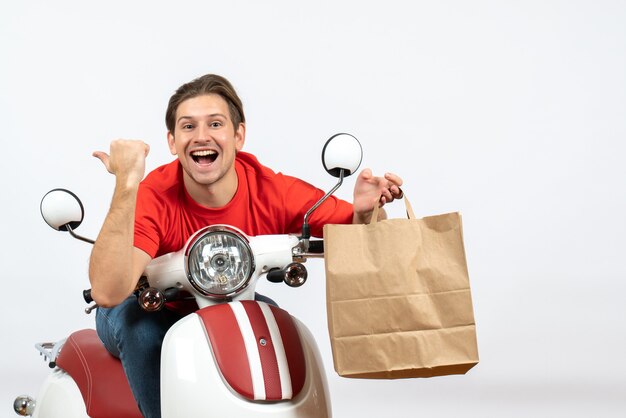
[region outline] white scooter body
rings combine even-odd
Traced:
[[[198,314],[191,313],[176,323],[168,330],[163,343],[161,357],[161,405],[163,418],[190,416],[214,417],[231,416],[244,418],[267,416],[286,418],[291,417],[332,417],[326,379],[320,354],[311,332],[299,321],[293,318],[301,342],[306,368],[303,389],[291,399],[272,401],[246,399],[231,388],[221,372],[205,329]],[[39,395],[33,418],[89,418],[85,410],[85,401],[76,383],[70,375],[60,368],[56,367],[46,381]],[[271,268],[288,264],[292,261],[292,249],[298,242],[298,238],[291,235],[268,235],[249,238],[251,247],[255,255],[256,266],[252,281],[246,290],[240,293],[230,305],[240,305],[242,300],[252,300],[259,275]],[[201,297],[182,274],[183,250],[154,259],[145,271],[151,285],[161,289],[178,287],[194,293],[202,311],[216,305],[224,305],[213,300]],[[106,382],[93,382],[93,384],[106,384]],[[263,302],[255,302],[266,306]]]
[[[86,412],[84,401],[78,386],[69,374],[56,366],[44,382],[37,398],[37,403],[32,418],[89,418]]]
[[[161,361],[161,398],[163,418],[172,418],[186,416],[216,417],[229,416],[245,418],[266,416],[290,418],[294,417],[332,417],[327,383],[319,350],[311,333],[301,322],[296,320],[297,328],[302,340],[306,366],[306,377],[303,389],[296,397],[288,401],[265,402],[251,401],[239,395],[231,389],[223,377],[215,361],[213,353],[197,315],[193,313],[176,323],[167,333],[163,345]],[[84,400],[76,383],[68,373],[57,366],[47,378],[38,396],[33,418],[88,418]]]
[[[320,354],[312,334],[300,321],[295,320],[304,353],[306,369],[304,388],[292,399],[287,401],[253,401],[245,398],[232,389],[221,372],[199,316],[193,313],[174,324],[167,333],[163,342],[161,358],[161,394],[162,414],[163,418],[173,418],[183,416],[233,416],[242,418],[267,416],[280,417],[331,417],[331,412],[327,385]],[[230,304],[235,309],[242,300],[253,300],[257,277],[272,268],[285,266],[293,261],[292,248],[298,244],[298,238],[292,235],[266,235],[249,238],[249,243],[255,256],[256,267],[253,276],[254,282]],[[177,252],[154,260],[145,271],[150,283],[162,288],[181,287],[189,292],[196,293],[188,281],[181,281],[180,273],[176,274],[176,267],[181,265],[182,252]],[[200,307],[215,305],[214,300],[195,297]],[[259,384],[263,386],[261,374]],[[245,329],[239,329],[245,335]]]

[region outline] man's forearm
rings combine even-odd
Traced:
[[[101,306],[113,306],[122,302],[133,290],[139,276],[134,277],[133,258],[134,220],[138,185],[130,185],[117,183],[110,208],[91,254],[89,269],[89,275],[92,288],[92,297]]]

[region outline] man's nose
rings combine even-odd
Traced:
[[[198,125],[197,134],[197,140],[200,141],[210,141],[211,139],[210,131],[210,127],[203,124]]]

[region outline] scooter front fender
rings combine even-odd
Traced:
[[[235,416],[239,418],[256,418],[266,416],[286,418],[331,417],[331,411],[326,380],[320,354],[310,331],[300,322],[293,318],[299,336],[304,358],[305,377],[301,390],[291,399],[273,401],[248,399],[232,388],[221,371],[201,317],[197,314],[192,314],[177,322],[168,332],[163,343],[161,362],[161,394],[163,418],[173,418],[183,416],[197,416],[210,417]],[[247,364],[241,366],[246,370]]]

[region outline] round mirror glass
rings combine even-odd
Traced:
[[[336,177],[340,177],[340,171],[344,169],[344,177],[353,174],[360,166],[362,159],[362,148],[360,142],[352,135],[345,133],[340,133],[329,138],[324,147],[322,153],[322,160],[324,167],[328,173]]]
[[[64,189],[53,189],[46,194],[42,199],[40,206],[41,214],[48,225],[56,230],[67,231],[68,224],[73,229],[77,228],[83,220],[84,212],[82,204],[76,195],[69,191]]]

